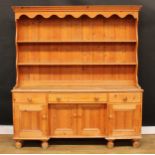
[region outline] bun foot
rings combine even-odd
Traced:
[[[133,143],[132,144],[134,148],[136,148],[140,147],[140,141],[138,140],[133,140]]]
[[[22,147],[22,142],[20,141],[16,141],[15,144],[16,148],[19,149]]]
[[[43,149],[47,149],[48,147],[48,142],[47,141],[43,141],[41,145]]]
[[[114,144],[113,140],[109,140],[107,143],[107,148],[112,149],[114,146]]]

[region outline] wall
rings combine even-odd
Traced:
[[[155,125],[155,91],[154,93],[155,87],[155,39],[155,0],[30,0],[0,0],[0,124],[12,124],[12,111],[11,94],[11,90],[15,84],[15,39],[15,33],[14,16],[10,6],[15,5],[19,5],[23,6],[34,5],[131,5],[138,4],[144,5],[140,15],[139,32],[139,80],[140,85],[145,89],[144,93],[143,116],[143,126],[151,126]]]

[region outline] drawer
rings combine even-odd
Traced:
[[[49,102],[52,103],[103,103],[107,102],[107,94],[105,93],[53,93],[49,95]]]
[[[109,102],[141,102],[141,93],[136,93],[138,92],[134,93],[110,93],[109,96]]]
[[[23,103],[46,103],[46,94],[42,93],[13,93],[13,98],[14,102]]]

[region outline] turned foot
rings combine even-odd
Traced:
[[[47,149],[48,147],[48,142],[47,141],[43,141],[41,145],[43,149]]]
[[[114,147],[114,143],[113,140],[109,140],[107,143],[107,147],[110,149]]]
[[[22,147],[22,142],[20,141],[16,141],[15,144],[16,148],[19,149]]]
[[[134,148],[138,148],[140,145],[140,141],[138,140],[133,140],[133,143],[132,144]]]

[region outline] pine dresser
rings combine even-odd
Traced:
[[[142,98],[143,90],[138,83],[138,25],[139,13],[141,6],[134,6],[46,6],[42,7],[38,6],[14,6],[16,30],[16,84],[12,91],[13,101],[14,138],[16,142],[16,147],[21,148],[23,140],[40,140],[42,148],[47,148],[49,138],[103,138],[107,139],[107,148],[113,148],[115,139],[131,139],[134,147],[140,146],[142,115]]]

